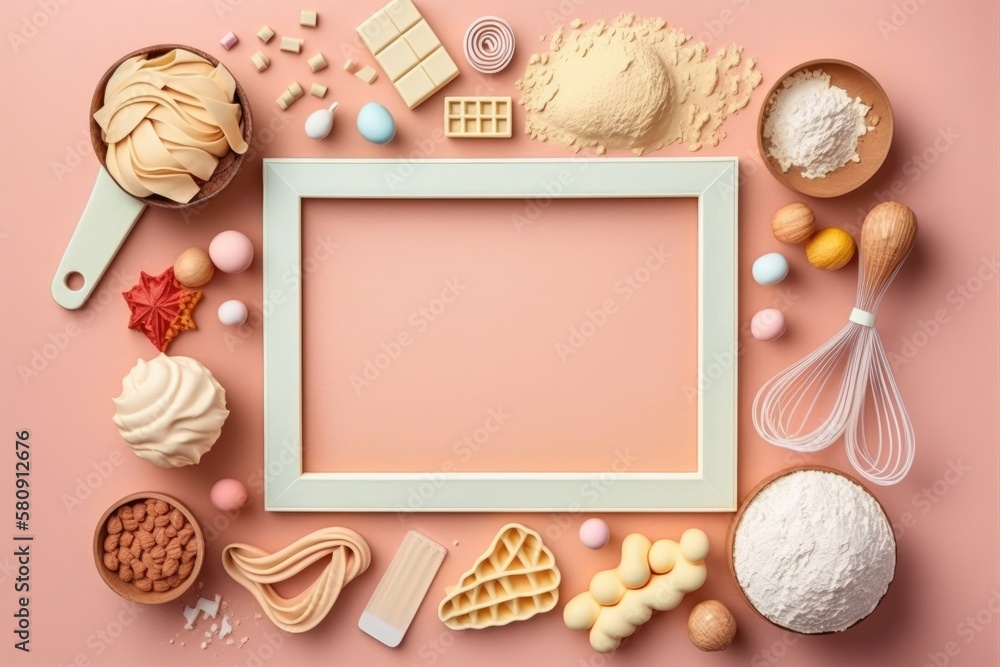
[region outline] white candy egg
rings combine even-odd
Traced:
[[[320,109],[312,113],[305,121],[305,131],[308,137],[319,140],[328,136],[332,130],[334,119],[334,112],[340,103],[335,102],[327,109]]]
[[[242,301],[236,300],[227,300],[220,305],[218,311],[218,318],[222,324],[230,326],[236,326],[244,323],[248,316],[248,311],[247,307]]]

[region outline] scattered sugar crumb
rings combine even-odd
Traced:
[[[225,642],[227,646],[231,646],[235,643],[234,642],[233,638],[229,637]]]
[[[260,620],[263,618],[262,614],[258,612],[259,613],[255,613],[254,616],[255,620]]]
[[[453,546],[458,547],[459,545],[460,544],[458,540],[454,540],[453,542]]]
[[[207,649],[208,644],[206,643],[208,642],[202,642],[200,646],[201,649],[203,650]]]
[[[186,646],[185,642],[181,641],[183,642],[180,642],[180,646],[182,647]]]
[[[170,638],[168,643],[170,644],[174,644],[175,642],[176,641],[172,638]]]
[[[576,18],[572,20],[570,24],[572,28],[576,29],[586,25],[586,23],[580,19]]]
[[[238,648],[242,648],[249,640],[249,637],[242,637],[241,639],[240,637]]]

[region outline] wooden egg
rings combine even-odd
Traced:
[[[698,649],[705,651],[719,651],[728,648],[732,643],[735,637],[737,625],[734,616],[722,602],[715,600],[707,600],[698,604],[692,609],[688,621],[688,634],[691,641]]]
[[[178,281],[184,286],[190,288],[196,288],[207,284],[214,274],[215,268],[208,253],[200,248],[193,247],[187,249],[179,256],[174,265],[174,273]]]
[[[816,230],[814,213],[807,204],[800,202],[794,202],[779,209],[774,215],[771,222],[773,235],[781,243],[792,245],[802,243],[809,239]]]

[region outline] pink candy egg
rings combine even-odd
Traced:
[[[243,507],[248,502],[248,493],[246,487],[238,480],[230,478],[225,478],[216,482],[212,487],[210,493],[210,498],[213,505],[221,511],[230,512],[235,511]]]
[[[254,251],[253,244],[247,236],[237,231],[230,230],[222,232],[214,237],[209,246],[209,255],[216,268],[227,273],[238,273],[246,270],[252,262]]]
[[[581,542],[586,546],[592,549],[597,549],[601,548],[607,544],[610,538],[610,530],[608,525],[604,520],[597,518],[592,518],[585,521],[581,525],[579,533]]]
[[[782,335],[785,330],[785,319],[784,315],[780,310],[769,308],[758,311],[753,317],[751,321],[751,333],[756,340],[763,341],[767,341],[775,339]]]

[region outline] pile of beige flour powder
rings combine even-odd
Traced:
[[[516,82],[526,114],[525,131],[534,139],[580,149],[591,146],[600,155],[611,149],[630,149],[638,156],[676,142],[685,142],[693,152],[705,145],[716,146],[725,135],[721,127],[726,117],[745,107],[754,88],[762,81],[752,58],[740,69],[742,49],[734,45],[721,49],[710,58],[705,43],[690,43],[689,37],[660,18],[638,19],[631,13],[619,15],[612,24],[600,20],[586,30],[578,19],[568,28],[558,27],[552,36],[547,53],[532,55],[523,77]]]

